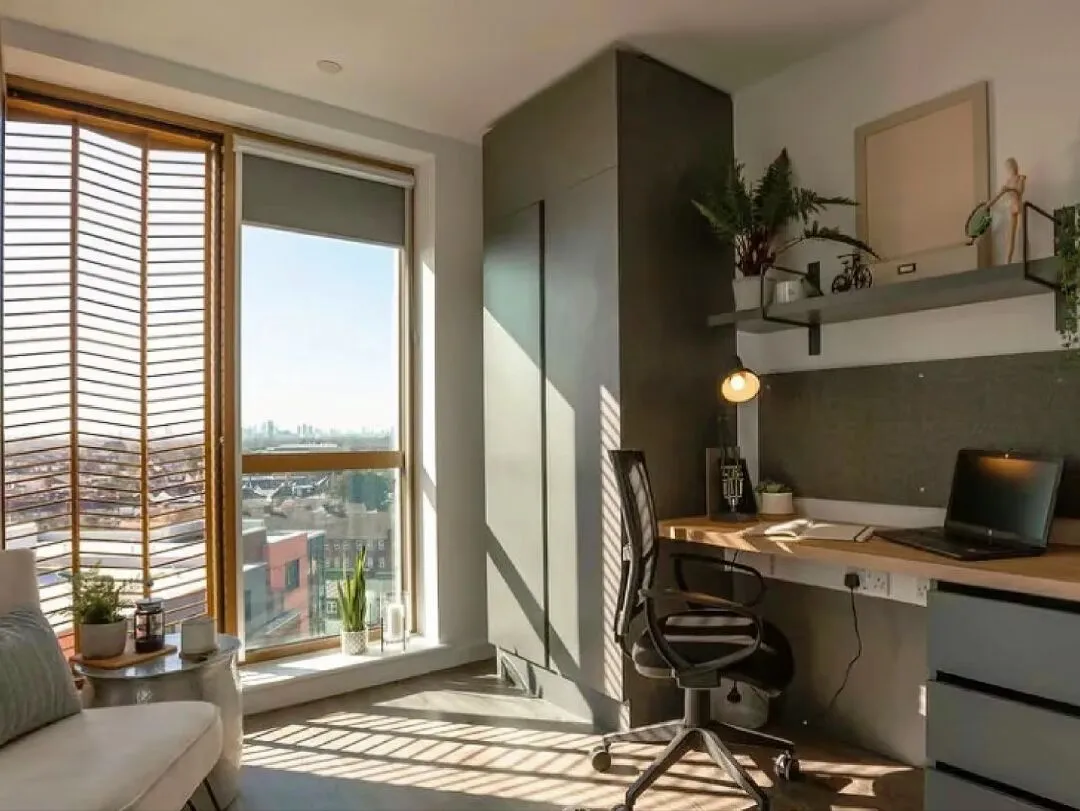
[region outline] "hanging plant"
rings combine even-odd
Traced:
[[[1063,348],[1070,350],[1080,350],[1080,334],[1078,334],[1078,307],[1080,307],[1080,217],[1076,206],[1058,209],[1056,216],[1058,223],[1056,244],[1056,251],[1061,260],[1060,278],[1059,280],[1064,298],[1064,315],[1059,331]]]

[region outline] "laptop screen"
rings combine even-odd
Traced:
[[[973,450],[965,449],[958,454],[946,520],[946,528],[990,540],[1045,546],[1048,540],[1063,466],[1061,458]]]

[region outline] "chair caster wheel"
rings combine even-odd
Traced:
[[[797,758],[794,754],[786,752],[782,752],[774,758],[773,764],[775,776],[779,779],[786,781],[791,781],[798,780],[801,776],[801,771],[799,762]]]
[[[609,751],[605,747],[599,746],[590,753],[591,765],[594,771],[603,773],[608,771],[611,766],[611,756]]]

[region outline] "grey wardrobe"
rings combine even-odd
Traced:
[[[618,498],[604,452],[612,447],[645,449],[661,515],[698,514],[704,510],[704,448],[715,441],[716,377],[725,356],[734,353],[734,333],[707,329],[707,314],[730,308],[731,256],[710,237],[690,203],[694,173],[732,160],[732,107],[729,96],[641,54],[612,50],[503,117],[484,137],[484,357],[485,487],[488,553],[489,638],[498,646],[503,665],[530,688],[613,725],[632,685],[610,635],[620,571],[621,523]]]

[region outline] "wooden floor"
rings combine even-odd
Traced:
[[[587,755],[595,739],[588,726],[542,700],[528,698],[496,681],[488,665],[443,673],[246,719],[246,739],[239,811],[465,810],[477,811],[560,811],[567,808],[608,809],[620,802],[625,788],[658,752],[658,746],[618,746],[611,771],[603,775],[592,772]],[[893,811],[921,811],[921,773],[863,752],[801,743],[799,753],[806,776],[801,782],[770,789],[773,811],[819,809]],[[732,811],[753,806],[703,755],[695,755],[655,785],[635,807],[640,810]],[[770,787],[771,752],[745,749],[737,753],[762,787]]]

